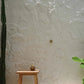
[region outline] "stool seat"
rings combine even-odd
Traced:
[[[18,74],[25,75],[35,75],[39,73],[39,70],[35,70],[37,71],[19,71],[15,72]]]
[[[18,84],[22,84],[22,79],[23,75],[34,75],[35,83],[36,84],[38,84],[38,80],[37,75],[39,72],[39,70],[32,71],[28,71],[22,70],[24,71],[17,71],[16,74],[19,74]]]

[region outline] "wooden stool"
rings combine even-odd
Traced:
[[[15,73],[19,74],[18,84],[22,84],[22,79],[23,75],[34,75],[35,83],[36,84],[38,84],[38,80],[37,75],[39,72],[39,70],[35,70],[37,71],[18,71]]]

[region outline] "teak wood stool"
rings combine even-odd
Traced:
[[[15,73],[19,74],[18,83],[18,84],[22,84],[22,79],[23,75],[34,75],[35,84],[38,84],[38,80],[37,75],[39,72],[39,70],[35,70],[37,71],[18,71]]]

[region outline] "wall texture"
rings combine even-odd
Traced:
[[[28,70],[31,65],[32,64],[33,64],[38,68],[40,69],[39,78],[39,84],[82,84],[82,79],[84,71],[80,68],[79,63],[76,63],[72,61],[72,57],[74,56],[78,56],[82,58],[84,58],[84,0],[5,0],[6,1],[6,5],[7,25],[7,46],[6,65],[6,80],[7,84],[18,84],[17,79],[18,79],[18,75],[16,75],[16,71],[19,70]],[[23,84],[32,84],[34,83],[32,75],[31,77],[27,77],[25,76],[23,80]],[[52,44],[51,42],[50,44],[50,40],[53,40]]]

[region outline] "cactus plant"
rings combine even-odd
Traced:
[[[1,21],[2,25],[1,32],[1,51],[0,64],[0,84],[6,84],[5,77],[5,57],[6,43],[6,22],[5,9],[5,5],[4,0],[1,0]]]

